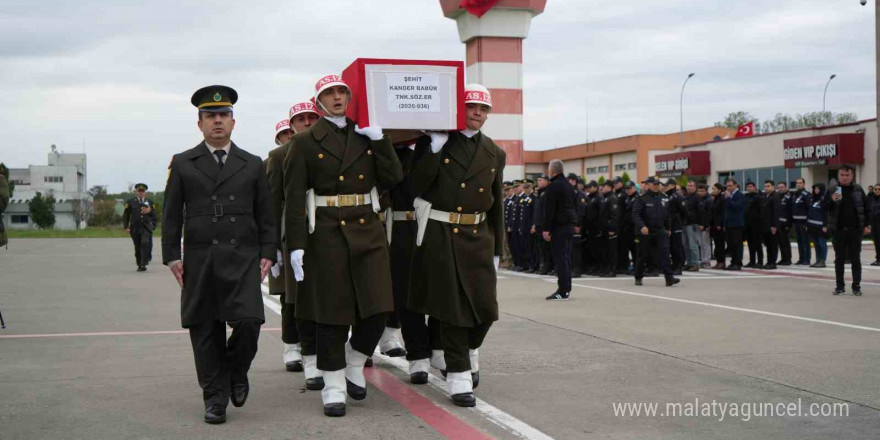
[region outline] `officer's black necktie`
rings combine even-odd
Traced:
[[[222,150],[216,150],[212,153],[217,157],[218,164],[220,169],[222,169],[224,164],[224,160],[223,159],[226,154],[226,151]]]

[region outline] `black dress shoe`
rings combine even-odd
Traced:
[[[778,266],[790,266],[793,264],[789,261],[782,261],[777,263]]]
[[[139,272],[143,272],[147,270],[146,267],[142,266],[139,266],[137,270]]]
[[[824,260],[820,260],[815,263],[811,265],[810,266],[810,267],[815,268],[825,268],[826,266]]]
[[[760,269],[769,270],[775,270],[777,269],[777,265],[775,264],[766,264]]]
[[[343,403],[332,403],[324,405],[324,415],[330,417],[340,417],[345,416],[346,410],[346,405]]]
[[[478,372],[472,373],[472,389],[476,389],[479,385],[480,377],[479,370]]]
[[[880,260],[876,260],[869,265],[873,266],[880,266]]]
[[[606,272],[599,275],[599,276],[603,278],[612,278],[617,276],[615,272]]]
[[[467,393],[455,394],[451,396],[453,402],[456,406],[463,407],[474,407],[476,404],[476,400],[474,394],[471,392]]]
[[[681,269],[677,269],[673,272],[675,276],[676,275],[680,275],[678,276],[682,275],[682,271]]]
[[[225,423],[226,419],[226,409],[224,405],[216,404],[207,408],[204,417],[204,422],[211,424],[220,424]]]
[[[245,403],[247,399],[249,392],[249,384],[247,382],[243,383],[233,384],[232,391],[230,395],[230,399],[232,403],[235,407],[242,407]]]
[[[666,280],[666,286],[669,287],[679,283],[680,281],[680,279],[676,278],[673,277]]]
[[[373,367],[373,362],[372,357],[368,357],[366,361],[364,366],[367,367]]]
[[[416,372],[410,374],[410,379],[412,384],[427,384],[428,382],[428,373],[426,372]]]
[[[302,361],[297,360],[295,361],[287,362],[285,365],[287,371],[290,372],[302,372],[303,370],[303,365]]]
[[[845,288],[841,287],[837,287],[833,292],[833,295],[839,295],[845,293]]]
[[[643,284],[642,279],[640,278],[636,278],[635,281],[635,285],[638,286],[642,286]]]
[[[726,270],[733,271],[740,271],[742,270],[742,266],[736,265],[731,265],[727,267]]]
[[[862,292],[860,286],[853,286],[852,288],[852,292],[854,296],[862,296]]]
[[[395,348],[383,353],[382,354],[389,357],[401,357],[406,356],[407,353],[405,349],[401,347],[397,347]]]
[[[316,391],[324,389],[324,382],[323,377],[312,378],[306,379],[306,388],[309,390]]]
[[[754,268],[758,266],[758,265],[754,264],[756,263],[750,261],[749,263],[744,266],[744,267],[749,268]]]
[[[367,393],[366,388],[361,387],[357,385],[346,379],[347,393],[352,399],[357,400],[365,400]]]

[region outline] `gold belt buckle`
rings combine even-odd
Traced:
[[[461,224],[471,225],[475,225],[476,223],[476,217],[478,217],[474,214],[464,214],[462,215],[461,216]]]
[[[334,207],[337,206],[337,202],[338,196],[336,197],[327,197],[326,200],[326,206],[330,207]]]
[[[386,218],[386,216],[384,212],[379,212],[381,213],[378,213],[379,218],[381,222],[385,222]]]
[[[414,213],[413,211],[406,211],[406,219],[407,221],[411,221],[415,220]]]
[[[339,202],[339,206],[342,207],[353,206],[355,201],[353,195],[338,195]]]
[[[456,213],[450,213],[449,216],[449,222],[453,224],[460,224],[462,216],[462,214]]]

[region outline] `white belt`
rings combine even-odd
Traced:
[[[316,211],[317,207],[350,207],[357,206],[372,205],[373,211],[379,213],[379,197],[376,187],[373,187],[370,193],[366,194],[358,194],[327,196],[316,195],[314,189],[309,189],[306,193],[306,202],[307,214],[309,222],[309,233],[314,233],[316,222]]]
[[[415,211],[393,211],[393,221],[415,221]]]
[[[452,224],[473,225],[477,225],[486,220],[486,213],[472,214],[466,214],[447,212],[432,209],[428,216],[429,219]]]
[[[387,241],[390,246],[392,240],[393,224],[396,221],[416,221],[416,216],[415,211],[393,211],[390,207],[386,209],[386,211],[380,214],[380,219],[385,222]]]

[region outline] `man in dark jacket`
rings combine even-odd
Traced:
[[[606,181],[602,186],[603,197],[600,205],[599,220],[599,226],[604,247],[604,260],[601,266],[600,273],[600,277],[615,277],[616,273],[618,245],[618,232],[620,228],[621,216],[621,210],[620,203],[613,189],[614,184],[610,181]]]
[[[717,264],[712,269],[726,269],[726,254],[724,221],[725,213],[725,206],[726,198],[724,192],[724,186],[719,183],[715,183],[712,188],[712,195],[713,199],[710,214],[710,233],[715,250],[714,255]]]
[[[243,406],[249,393],[248,371],[257,351],[260,327],[265,321],[261,284],[277,257],[277,232],[270,191],[261,159],[237,147],[230,139],[235,124],[232,107],[237,100],[237,92],[229,87],[216,85],[203,88],[192,94],[191,103],[199,109],[198,124],[205,140],[195,147],[174,156],[171,162],[166,185],[162,227],[162,243],[163,263],[169,267],[181,289],[181,314],[183,327],[189,329],[199,384],[202,389],[205,406],[204,421],[212,424],[225,423],[226,408],[230,399],[235,407]],[[231,337],[226,338],[226,325],[233,329]],[[186,244],[186,254],[182,250],[182,238]]]
[[[761,228],[763,240],[767,250],[767,263],[762,267],[756,267],[768,270],[774,270],[777,268],[776,259],[778,255],[778,247],[779,243],[777,235],[780,231],[780,219],[782,215],[781,198],[779,194],[775,189],[773,180],[766,180],[764,184],[764,193],[761,199]]]
[[[146,197],[147,185],[143,183],[139,183],[135,185],[137,196],[130,199],[126,202],[125,209],[123,215],[123,223],[125,227],[125,231],[130,234],[134,244],[137,267],[137,271],[141,272],[146,271],[146,267],[152,259],[152,237],[157,221],[157,216],[153,201]]]
[[[672,270],[677,275],[681,275],[685,262],[684,235],[684,223],[688,215],[687,203],[684,197],[677,191],[677,183],[671,177],[661,189],[667,196],[669,203],[668,210],[671,222],[671,234],[669,240],[670,249],[672,261]]]
[[[569,300],[571,290],[571,241],[577,221],[575,193],[571,185],[565,177],[562,160],[555,159],[550,162],[548,170],[551,180],[547,190],[547,197],[545,211],[545,224],[547,229],[543,233],[544,240],[551,242],[558,279],[558,290],[545,299],[550,300]]]
[[[672,222],[668,212],[669,202],[668,198],[660,191],[659,182],[654,176],[650,176],[643,183],[647,189],[635,202],[633,208],[633,221],[636,229],[638,245],[637,260],[634,273],[636,286],[641,286],[645,272],[645,268],[649,255],[654,254],[658,255],[659,265],[665,277],[667,287],[676,284],[681,280],[675,278],[670,265],[669,239]]]
[[[776,193],[779,195],[780,203],[779,229],[776,235],[778,243],[779,251],[781,258],[777,264],[783,266],[790,266],[792,262],[791,259],[791,250],[790,233],[792,222],[792,208],[793,200],[792,196],[789,192],[786,183],[780,181],[776,186]]]
[[[708,192],[708,186],[703,183],[697,184],[697,193],[700,200],[699,209],[700,248],[700,268],[710,268],[712,255],[711,224],[711,211],[714,201],[713,197]]]
[[[792,208],[792,225],[795,230],[797,240],[798,252],[798,261],[794,264],[799,265],[809,266],[811,259],[810,241],[807,229],[807,218],[811,202],[810,192],[805,189],[805,180],[802,178],[796,178],[796,187],[792,195],[791,210]]]
[[[875,249],[875,260],[870,264],[873,266],[880,266],[880,183],[872,187],[872,194],[868,196],[870,207],[870,222],[872,233],[872,239]]]
[[[598,275],[601,262],[603,244],[601,240],[601,234],[598,219],[602,197],[598,189],[598,184],[594,181],[590,181],[586,186],[587,194],[583,225],[581,233],[584,238],[582,249],[582,253],[585,272],[589,275]]]
[[[534,182],[528,179],[523,179],[523,196],[520,202],[521,218],[519,227],[520,239],[520,248],[524,253],[523,263],[524,272],[529,273],[533,273],[538,271],[537,247],[533,231],[535,212],[535,202],[537,198],[533,191]]]
[[[539,264],[539,274],[547,276],[552,268],[552,251],[549,243],[542,238],[543,232],[546,229],[545,224],[545,212],[547,193],[547,188],[550,182],[549,176],[543,175],[537,179],[538,192],[537,190],[537,199],[535,203],[535,223],[533,227],[533,233],[537,239],[538,256]]]
[[[827,257],[827,239],[828,227],[827,205],[828,195],[824,184],[819,183],[812,186],[811,202],[807,217],[807,223],[809,236],[814,245],[816,254],[816,262],[809,267],[817,268],[826,268],[825,262]]]
[[[828,230],[832,234],[835,260],[836,287],[833,293],[837,295],[845,292],[844,266],[847,259],[851,260],[851,267],[853,279],[852,290],[854,295],[861,296],[860,282],[861,278],[861,243],[863,232],[870,235],[871,227],[867,220],[866,196],[862,188],[853,181],[855,170],[853,166],[845,164],[838,171],[838,186],[829,189],[830,199],[828,203]]]
[[[572,278],[580,278],[584,272],[587,265],[590,260],[590,250],[587,246],[588,241],[586,239],[588,231],[586,224],[586,216],[590,201],[589,197],[582,188],[586,188],[583,183],[582,179],[571,172],[568,177],[568,181],[572,185],[576,202],[576,213],[577,223],[572,240],[571,250],[572,260]]]
[[[724,194],[725,199],[724,218],[724,223],[723,227],[726,232],[727,246],[730,251],[731,259],[731,264],[725,269],[737,271],[742,269],[742,251],[743,233],[746,223],[745,217],[746,201],[742,192],[740,189],[736,180],[732,178],[728,178],[725,182],[726,191]]]
[[[625,183],[622,202],[622,207],[621,226],[619,236],[619,250],[617,272],[619,274],[632,274],[629,268],[631,263],[635,263],[634,226],[632,214],[633,205],[637,196],[635,183],[631,181]]]
[[[683,197],[682,203],[684,207],[683,228],[684,239],[686,244],[686,264],[684,269],[688,271],[698,271],[700,265],[701,233],[701,199],[697,193],[697,185],[695,181],[688,181],[686,187],[686,193]]]
[[[764,255],[762,245],[763,238],[762,231],[761,208],[762,198],[758,191],[755,183],[749,182],[746,185],[746,191],[745,198],[746,202],[745,221],[745,231],[749,254],[749,262],[745,267],[754,268],[759,268],[764,266],[763,257]]]

